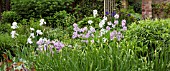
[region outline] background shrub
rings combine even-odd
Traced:
[[[130,26],[133,22],[137,22],[142,19],[142,15],[138,13],[137,13],[132,9],[128,8],[130,9],[122,9],[119,11],[120,19],[121,20],[125,19],[127,23],[127,26]]]
[[[26,36],[22,35],[21,34],[18,38],[17,36],[18,39],[13,39],[10,37],[12,36],[6,33],[5,34],[3,33],[4,34],[0,33],[0,54],[4,54],[5,52],[10,51],[12,55],[15,55],[15,49],[16,51],[17,47],[21,47],[20,48],[24,46],[26,44],[26,40],[27,40]],[[0,56],[0,61],[2,58],[2,56]]]
[[[152,4],[152,7],[153,11],[152,9],[153,13],[153,17],[158,18],[170,18],[170,14],[169,16],[170,12],[170,3],[160,3],[158,4]]]
[[[10,33],[11,31],[11,24],[10,23],[6,23],[4,24],[0,23],[0,33]]]
[[[129,25],[129,30],[127,32],[125,36],[125,38],[128,42],[132,42],[132,41],[136,43],[133,45],[136,45],[135,49],[139,49],[139,51],[145,51],[151,54],[151,50],[154,50],[159,51],[163,49],[169,48],[170,46],[170,23],[169,25],[170,20],[168,19],[164,20],[149,20],[139,21],[139,24],[135,23],[133,23],[130,27]]]
[[[17,21],[21,18],[20,17],[15,11],[4,11],[2,14],[2,21],[1,19],[2,23],[11,23],[15,21]]]
[[[131,10],[132,9],[137,13],[142,13],[142,7],[141,9],[142,4],[142,0],[135,0],[137,1],[132,0],[128,0],[129,6],[130,8],[131,6]]]
[[[47,19],[48,24],[47,25],[51,27],[56,28],[56,27],[59,28],[66,27],[64,28],[71,26],[75,21],[76,20],[74,16],[68,13],[64,10],[62,11],[60,11],[53,14],[55,15],[51,16],[53,17],[49,16],[44,19]]]
[[[35,20],[39,20],[39,18],[43,18],[47,20],[48,23],[54,24],[57,22],[51,21],[51,19],[55,20],[53,16],[56,14],[54,13],[61,11],[66,10],[66,12],[68,12],[72,11],[72,7],[68,6],[75,0],[12,0],[11,3],[12,8],[10,9],[20,15],[23,18],[20,20],[24,19],[26,19],[24,20],[28,22],[30,20],[28,19],[35,18]]]
[[[15,11],[16,12],[24,18],[27,18],[28,19],[32,17],[35,18],[45,17],[54,15],[55,12],[65,10],[69,11],[71,9],[67,6],[73,2],[73,0],[12,0],[12,11]]]

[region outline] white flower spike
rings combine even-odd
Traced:
[[[93,16],[96,17],[98,13],[97,14],[97,10],[93,10]]]
[[[33,31],[36,29],[30,27],[30,30]]]
[[[27,40],[27,44],[32,44],[33,43],[31,38],[28,38]]]
[[[92,20],[89,20],[88,23],[89,24],[91,25],[93,22]]]
[[[44,34],[40,31],[42,30],[37,30],[36,32],[38,37],[38,35],[40,35]]]
[[[42,26],[42,25],[47,23],[43,20],[45,19],[40,19],[40,26]]]
[[[15,35],[19,35],[15,32],[17,31],[12,31],[11,33],[11,37],[14,38],[15,38]]]
[[[11,28],[14,29],[18,28],[17,23],[18,22],[13,22]]]
[[[119,17],[119,15],[117,14],[114,16],[117,20]]]

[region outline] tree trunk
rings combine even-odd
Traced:
[[[9,11],[10,9],[10,0],[7,0],[5,1],[6,5],[6,11]]]
[[[1,20],[2,8],[3,8],[2,5],[2,0],[0,0],[0,18]]]
[[[152,18],[152,8],[151,3],[152,5],[152,0],[142,0],[142,15],[143,19],[150,18]]]

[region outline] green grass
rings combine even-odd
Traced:
[[[20,59],[21,58],[26,60],[27,62],[28,68],[32,68],[33,65],[35,67],[37,71],[82,71],[169,71],[170,67],[170,48],[161,49],[163,50],[159,52],[157,52],[153,51],[155,55],[152,56],[154,57],[147,57],[149,56],[144,57],[138,56],[136,54],[136,50],[131,47],[135,47],[133,42],[126,42],[122,41],[122,43],[112,42],[112,43],[100,45],[96,44],[87,45],[84,49],[76,49],[80,47],[76,47],[72,48],[66,47],[61,51],[59,53],[55,52],[53,55],[48,52],[35,52],[31,46],[23,46],[22,53],[21,51],[17,51],[16,61]]]

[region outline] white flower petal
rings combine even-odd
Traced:
[[[36,30],[34,28],[30,28],[31,32],[32,31]]]

